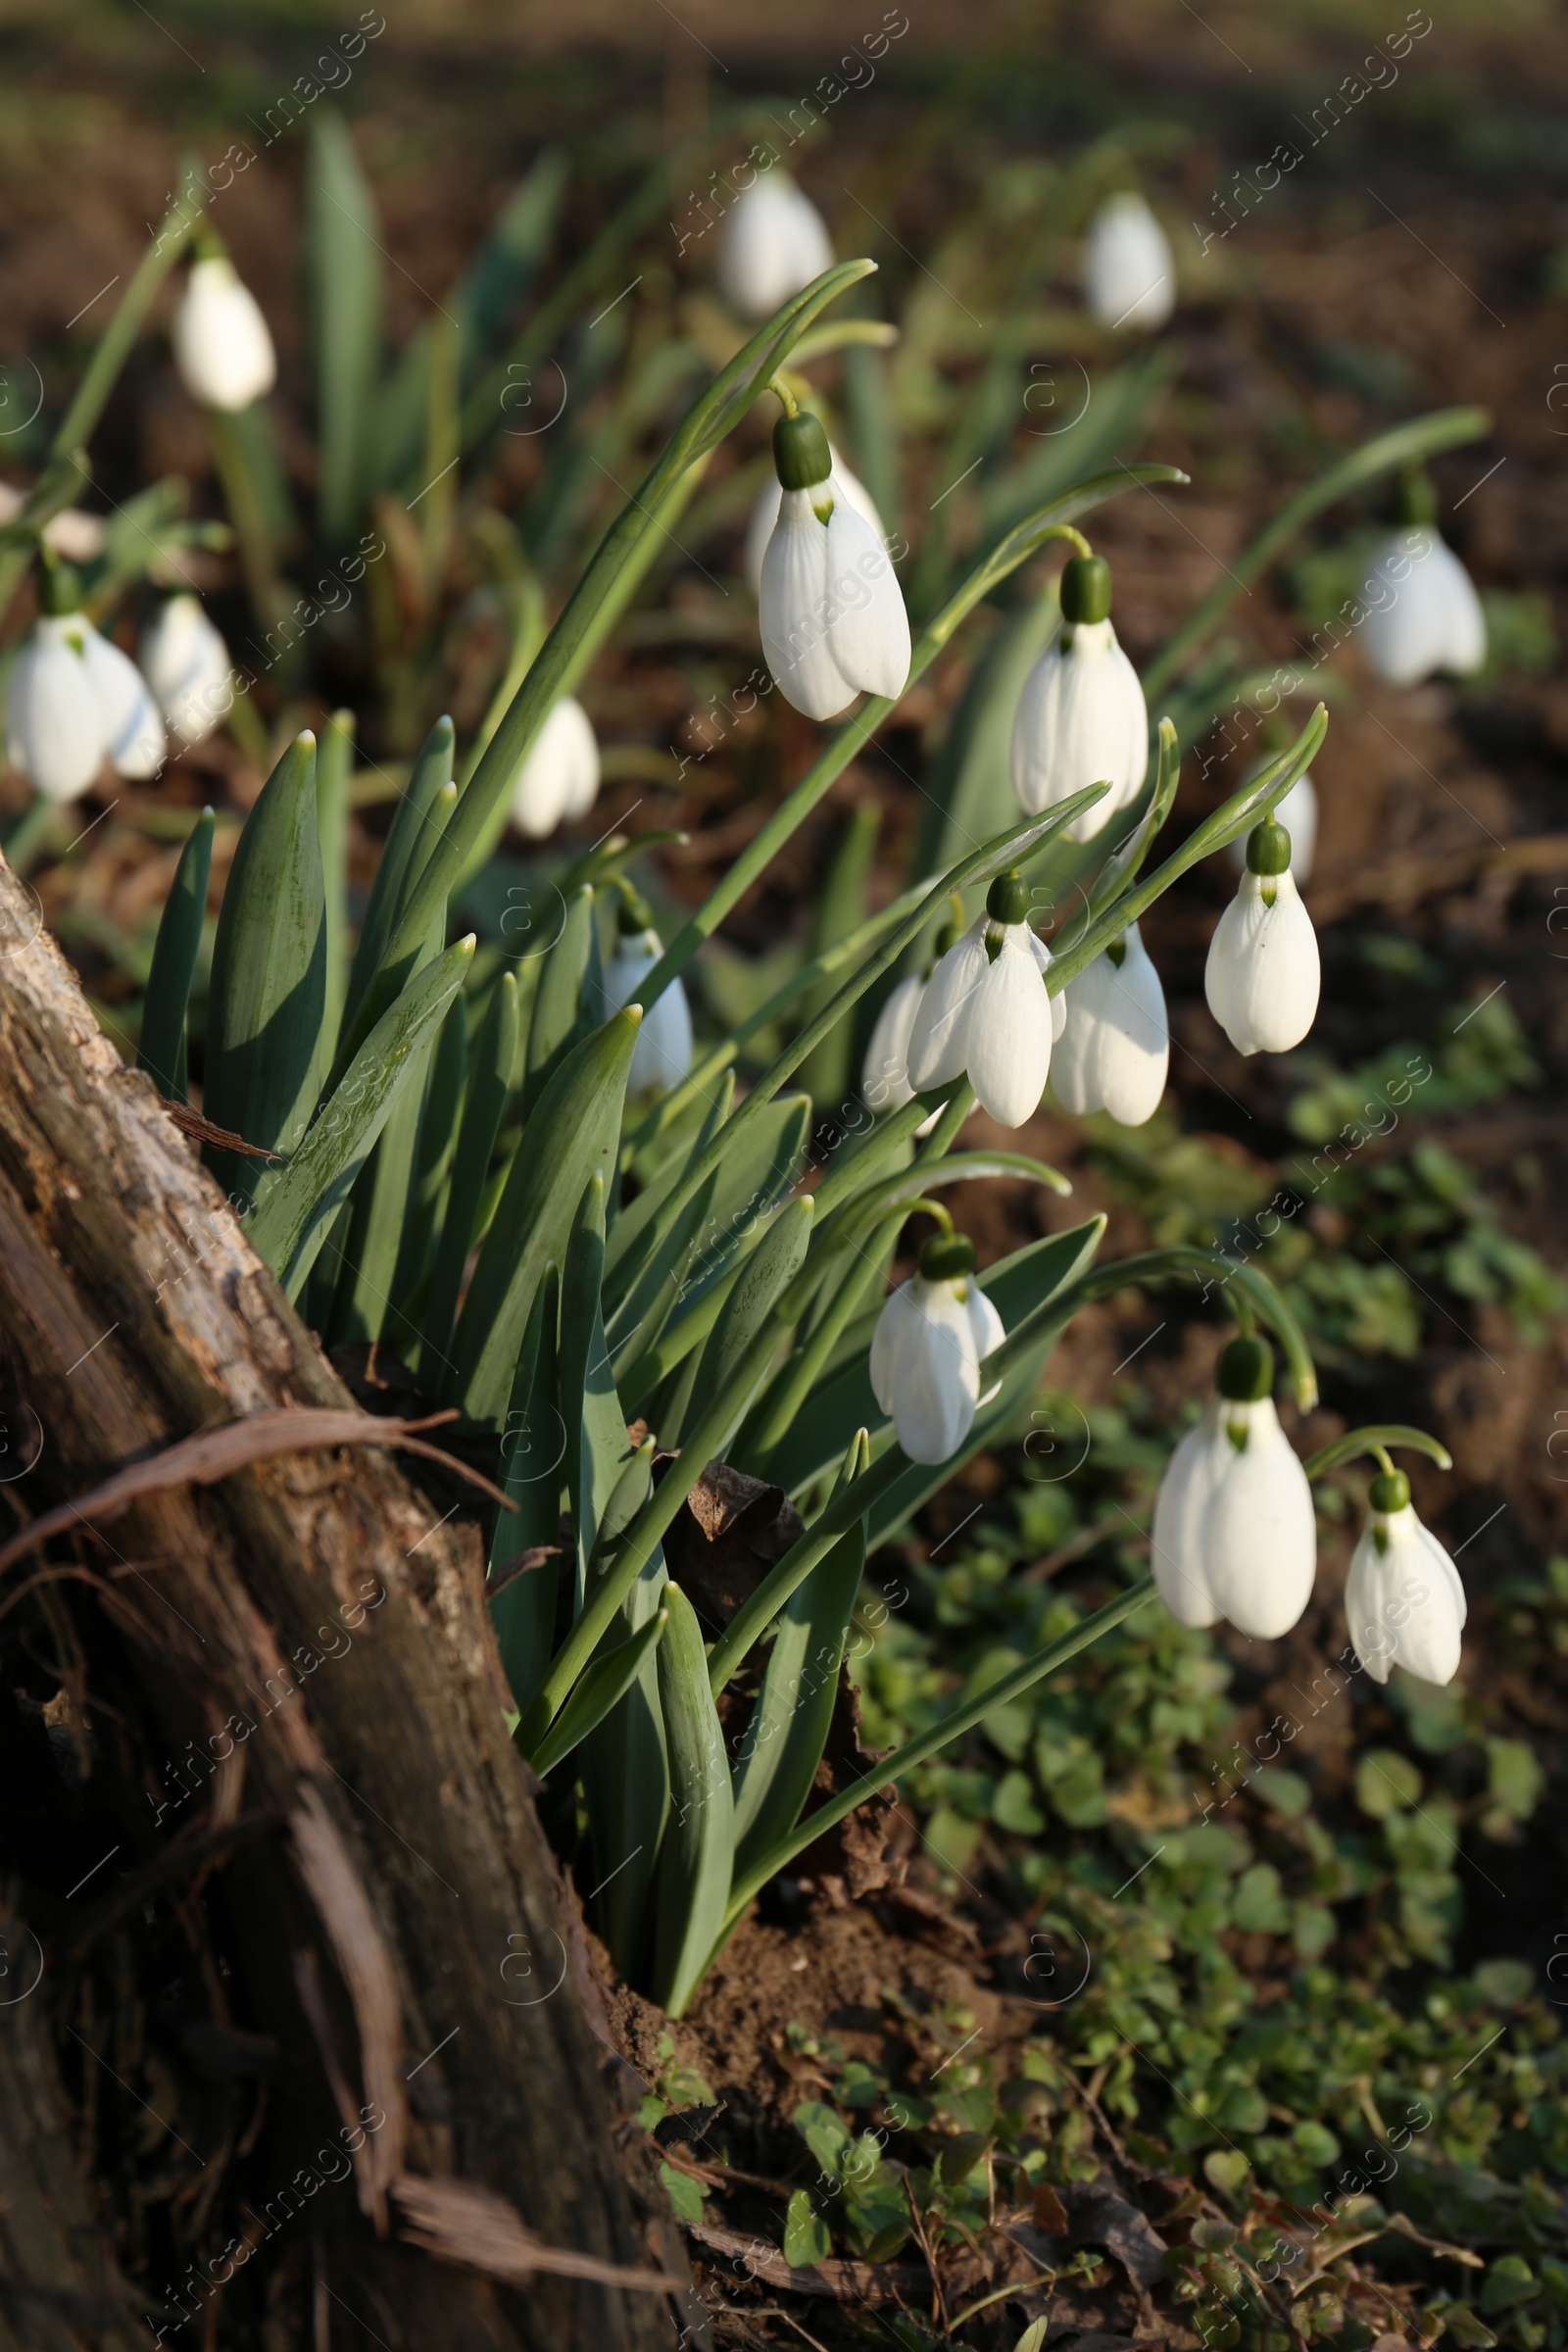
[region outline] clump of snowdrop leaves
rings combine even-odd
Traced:
[[[1060,582],[1062,628],[1026,678],[1016,710],[1011,741],[1011,773],[1016,794],[1025,812],[1036,813],[1057,805],[1093,783],[1109,782],[1109,793],[1066,827],[1067,838],[1083,842],[1138,797],[1147,773],[1150,748],[1147,704],[1135,669],[1120,646],[1109,616],[1112,597],[1111,571],[1104,560],[1087,553],[1069,559]]]
[[[1161,226],[1141,195],[1127,190],[1105,200],[1089,228],[1084,250],[1083,282],[1086,304],[1096,319],[1112,330],[1133,327],[1152,332],[1166,324],[1177,301],[1174,257]]]
[[[947,1231],[924,1244],[915,1276],[902,1284],[885,1302],[873,1335],[868,1371],[878,1406],[892,1417],[899,1445],[911,1461],[934,1464],[950,1459],[968,1435],[980,1400],[980,1366],[1005,1336],[1001,1316],[974,1278],[974,1250],[967,1238]]]
[[[1442,671],[1463,676],[1481,667],[1487,656],[1487,631],[1479,597],[1464,566],[1436,531],[1437,495],[1426,475],[1416,472],[1401,483],[1398,500],[1399,527],[1377,548],[1361,596],[1366,612],[1362,637],[1368,662],[1378,675],[1395,685],[1409,686]]]
[[[1291,837],[1282,824],[1267,819],[1249,835],[1245,870],[1231,905],[1224,911],[1210,944],[1205,970],[1205,996],[1215,1018],[1242,1054],[1287,1052],[1301,1042],[1314,1020],[1320,993],[1320,962],[1315,933],[1291,872]]]
[[[1311,1593],[1316,1562],[1315,1513],[1305,1470],[1281,1429],[1272,1399],[1273,1354],[1266,1342],[1250,1336],[1232,1341],[1220,1354],[1214,1397],[1173,1453],[1156,1498],[1152,1539],[1153,1576],[1162,1597],[1180,1624],[1200,1629],[1223,1618],[1253,1639],[1277,1639],[1298,1623]]]
[[[633,1093],[656,1086],[667,1090],[679,1085],[690,1074],[693,1058],[693,1029],[688,1000],[678,976],[666,987],[640,1023],[626,1086]],[[638,991],[662,955],[662,945],[646,899],[628,885],[623,885],[617,919],[617,943],[604,972],[606,1017],[637,1000]]]
[[[1134,923],[1063,990],[1064,1026],[1052,1062],[1052,1082],[1062,1106],[1078,1116],[1102,1109],[1122,1125],[1138,1126],[1152,1117],[1163,1095],[1169,1060],[1168,1017],[1161,983]]]
[[[717,258],[717,282],[725,301],[745,318],[766,318],[834,264],[833,247],[822,216],[786,172],[776,167],[758,177],[727,214],[720,228]]]
[[[1050,1071],[1053,1043],[1066,1019],[1064,1004],[1048,996],[1044,978],[1053,957],[1027,923],[1028,888],[1015,870],[992,881],[984,913],[942,957],[923,991],[911,1027],[907,1057],[909,1086],[914,1093],[950,1083],[966,1073],[981,1106],[1004,1127],[1017,1128],[1037,1109]]]
[[[276,375],[275,352],[264,315],[225,255],[214,252],[195,261],[172,328],[173,356],[180,378],[194,399],[206,407],[227,412],[243,410],[270,390]]]
[[[760,600],[762,566],[768,545],[778,520],[783,490],[776,473],[760,491],[749,521],[742,565],[755,597]],[[880,543],[885,543],[888,536],[881,516],[868,491],[830,443],[828,490],[835,503],[842,500],[863,516]]]
[[[513,788],[512,818],[517,829],[532,839],[544,839],[561,825],[586,814],[597,797],[601,778],[599,746],[591,721],[575,698],[567,695],[554,705],[524,758]]]
[[[194,594],[182,593],[170,597],[140,641],[140,666],[172,732],[188,745],[202,741],[233,706],[233,670],[224,641]]]
[[[167,754],[166,734],[144,678],[129,658],[95,629],[79,607],[76,577],[67,566],[47,567],[42,583],[46,609],[22,648],[12,671],[6,699],[8,753],[13,764],[31,781],[42,798],[61,805],[75,800],[92,784],[105,759],[123,776],[139,780],[154,775]]]
[[[1305,888],[1313,867],[1318,825],[1318,799],[1310,774],[1304,771],[1277,804],[1274,811],[1277,821],[1286,827],[1291,839],[1290,872],[1298,889]],[[1236,872],[1245,872],[1247,845],[1245,838],[1230,843],[1226,855]],[[1253,763],[1243,778],[1244,786],[1255,780],[1271,761],[1261,760]]]
[[[1358,1658],[1375,1681],[1386,1684],[1396,1662],[1424,1682],[1446,1686],[1458,1670],[1467,1606],[1462,1583],[1450,1555],[1413,1511],[1407,1478],[1383,1455],[1384,1467],[1373,1480],[1369,1496],[1371,1516],[1352,1555],[1345,1592],[1348,1630]]]
[[[869,520],[844,498],[834,496],[827,435],[815,417],[798,413],[780,417],[773,434],[774,463],[781,490],[778,516],[763,556],[760,596],[760,624],[763,655],[776,685],[795,709],[819,721],[839,715],[861,691],[897,699],[907,679],[911,641],[904,600],[889,558]]]

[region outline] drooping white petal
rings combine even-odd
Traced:
[[[1272,1398],[1247,1403],[1222,1400],[1219,1445],[1227,1449],[1204,1517],[1205,1568],[1210,1592],[1223,1617],[1253,1639],[1278,1639],[1297,1623],[1310,1598],[1316,1564],[1315,1512],[1305,1471],[1279,1424]]]
[[[974,1332],[968,1310],[957,1295],[963,1282],[926,1281],[917,1275],[912,1282],[910,1304],[903,1318],[889,1373],[893,1416],[899,1445],[911,1461],[933,1464],[950,1459],[972,1426],[979,1391]]]
[[[1147,772],[1149,754],[1148,707],[1137,675],[1108,619],[1062,629],[1029,673],[1018,702],[1011,741],[1011,771],[1016,794],[1024,810],[1037,814],[1095,783],[1109,782],[1109,793],[1067,827],[1067,838],[1088,841],[1138,796]]]
[[[1358,1658],[1375,1681],[1386,1683],[1395,1662],[1423,1681],[1445,1686],[1458,1669],[1466,1611],[1462,1583],[1446,1549],[1407,1505],[1399,1511],[1374,1515],[1355,1547],[1347,1581],[1346,1605],[1348,1628]]]
[[[1216,1448],[1221,1399],[1213,1398],[1199,1421],[1177,1444],[1156,1495],[1152,1534],[1152,1564],[1157,1588],[1172,1615],[1184,1626],[1202,1629],[1216,1622],[1220,1613],[1209,1587],[1205,1562],[1204,1518],[1225,1461]]]
[[[837,663],[829,637],[836,609],[828,588],[828,531],[816,515],[810,491],[792,491],[781,495],[779,519],[764,555],[760,609],[760,630],[764,659],[776,685],[795,709],[819,721],[836,716],[854,700],[857,690]]]
[[[689,1004],[681,981],[677,977],[643,1015],[626,1082],[630,1094],[653,1085],[673,1089],[690,1074],[693,1055],[693,1033]],[[604,991],[607,1012],[612,1013],[637,999],[637,992],[663,953],[658,933],[651,930],[620,940],[605,970]]]
[[[102,762],[104,744],[98,704],[80,649],[85,624],[75,615],[40,618],[18,654],[7,688],[6,716],[9,758],[44,799],[61,805],[76,799],[92,783]]]
[[[195,262],[172,326],[172,341],[176,368],[188,391],[203,405],[224,411],[240,411],[269,391],[275,380],[276,363],[271,337],[258,304],[225,258],[214,257]]]
[[[1275,807],[1274,816],[1289,832],[1292,844],[1290,870],[1298,890],[1303,889],[1309,880],[1314,860],[1318,827],[1318,802],[1316,790],[1309,772],[1301,775]],[[1234,871],[1241,874],[1246,868],[1246,834],[1229,844],[1226,854]],[[1244,787],[1261,773],[1265,762],[1254,762],[1243,780]]]
[[[598,746],[591,723],[576,699],[566,695],[553,706],[526,755],[512,790],[512,819],[520,831],[534,839],[544,839],[567,818],[586,812],[597,794],[600,770]]]
[[[1477,593],[1463,564],[1435,530],[1417,524],[1395,533],[1377,549],[1361,595],[1366,611],[1361,635],[1368,662],[1377,674],[1392,684],[1409,686],[1442,670],[1464,676],[1482,665],[1488,650],[1485,619]]]
[[[179,594],[168,600],[140,642],[140,666],[171,729],[187,745],[202,741],[228,711],[233,700],[232,668],[224,642],[193,594]]]
[[[114,767],[127,778],[140,779],[153,776],[168,755],[165,729],[144,677],[130,659],[77,615],[81,630],[82,656],[97,704],[103,746]]]
[[[894,1411],[894,1376],[909,1322],[915,1313],[913,1277],[897,1287],[885,1302],[875,1326],[869,1356],[869,1377],[873,1393],[880,1410],[891,1416]]]
[[[1210,944],[1205,970],[1205,995],[1213,1015],[1241,1054],[1287,1052],[1298,1044],[1312,1026],[1320,992],[1320,962],[1314,929],[1290,872],[1267,878],[1244,871],[1236,896],[1223,913]]]
[[[913,1098],[908,1078],[908,1054],[911,1030],[926,983],[916,974],[909,974],[899,981],[879,1010],[863,1059],[860,1084],[865,1102],[875,1112],[898,1110]]]
[[[970,1277],[966,1283],[966,1293],[963,1303],[969,1318],[978,1365],[983,1369],[988,1357],[1005,1339],[1005,1330],[1001,1314],[976,1278]]]
[[[979,989],[991,969],[985,942],[988,918],[983,914],[940,960],[926,985],[914,1016],[908,1046],[908,1078],[913,1093],[957,1079],[965,1070],[969,1026]]]
[[[1136,922],[1124,936],[1125,953],[1119,968],[1107,953],[1100,956],[1063,993],[1068,1014],[1064,1036],[1053,1055],[1052,1080],[1062,1105],[1077,1115],[1103,1108],[1122,1125],[1140,1126],[1153,1114],[1163,1095],[1169,1059],[1169,1033],[1165,1003],[1159,977],[1142,943]]]
[[[760,599],[762,564],[769,539],[778,518],[782,489],[771,467],[753,507],[744,550],[743,570],[754,595]],[[865,517],[879,541],[886,543],[888,533],[869,492],[830,444],[831,468],[827,488],[835,504],[847,503]]]
[[[1038,1107],[1050,1070],[1053,1040],[1052,1007],[1035,958],[1019,935],[1026,925],[1004,925],[1001,950],[979,986],[967,1029],[966,1067],[979,1103],[999,1123],[1011,1129],[1022,1125]]]
[[[716,275],[723,298],[745,318],[764,318],[833,264],[832,246],[823,218],[784,171],[776,168],[760,175],[725,215],[719,233]]]
[[[849,684],[860,690],[897,700],[906,683],[910,658],[910,633],[903,596],[889,555],[864,515],[846,501],[834,505],[827,528],[828,592],[835,609],[828,635],[833,660]]]
[[[1084,251],[1084,291],[1088,308],[1102,324],[1114,329],[1130,327],[1157,330],[1171,317],[1176,298],[1174,260],[1165,234],[1142,196],[1130,191],[1108,197],[1092,221]]]

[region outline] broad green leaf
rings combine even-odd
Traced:
[[[260,1204],[251,1223],[251,1238],[291,1298],[297,1295],[423,1049],[430,1043],[472,958],[472,936],[450,947],[436,963],[419,972],[367,1039],[291,1161]]]
[[[585,885],[567,904],[562,932],[542,961],[527,1041],[523,1105],[525,1117],[539,1100],[566,1055],[583,1039],[592,1023],[590,991],[596,968],[595,893]]]
[[[668,1620],[658,1653],[659,1681],[669,1762],[671,1799],[659,1867],[652,1995],[673,2018],[681,2016],[721,1930],[729,1897],[733,1847],[733,1807],[723,1735],[710,1687],[702,1632],[694,1610],[679,1586],[669,1585],[664,1597]]]
[[[375,384],[380,370],[383,293],[383,249],[373,199],[341,116],[322,105],[313,119],[307,189],[306,251],[313,339],[317,363],[317,397],[319,451],[318,519],[321,538],[331,550],[341,547],[353,532],[370,480],[371,452],[368,446]]]
[[[450,1005],[429,1059],[419,1126],[418,1148],[393,1280],[392,1298],[400,1317],[413,1316],[415,1299],[424,1298],[431,1266],[432,1242],[453,1172],[467,1056],[467,1006],[461,992]],[[402,1344],[412,1356],[412,1331],[405,1331]]]
[[[291,1152],[299,1144],[316,1103],[326,1059],[324,1026],[326,956],[323,889],[315,799],[315,737],[307,731],[286,750],[245,821],[227,878],[217,929],[208,1013],[204,1111],[210,1120],[266,1149]],[[271,1190],[255,1161],[208,1149],[209,1163],[225,1189],[246,1203]]]
[[[530,1761],[541,1777],[546,1777],[593,1732],[630,1689],[662,1640],[669,1619],[667,1609],[662,1608],[639,1631],[590,1664]]]
[[[145,995],[137,1067],[149,1072],[164,1097],[183,1103],[187,1099],[187,1009],[205,919],[215,816],[210,807],[202,811],[182,851],[160,922]]]
[[[518,1011],[516,981],[511,972],[505,972],[492,991],[470,1052],[466,1096],[425,1312],[419,1377],[432,1394],[442,1386],[441,1375],[448,1361],[463,1275],[476,1231],[477,1213],[517,1058]]]
[[[757,1341],[802,1266],[808,1251],[812,1220],[803,1213],[805,1202],[795,1202],[779,1213],[745,1260],[719,1313],[704,1353],[699,1389],[704,1396],[729,1396]]]
[[[652,1929],[650,1896],[669,1801],[669,1772],[656,1661],[648,1655],[624,1694],[583,1744],[581,1771],[599,1886],[594,1906],[596,1921],[624,1982],[646,1982]],[[654,1445],[650,1439],[628,1467],[606,1509],[589,1580],[610,1571],[612,1545],[646,1500]],[[656,1546],[616,1613],[626,1638],[636,1638],[662,1608],[667,1578],[662,1545]]]
[[[583,1040],[559,1066],[529,1119],[482,1250],[455,1336],[452,1366],[442,1393],[478,1421],[495,1421],[504,1405],[515,1354],[545,1261],[561,1264],[581,1195],[595,1169],[607,1177],[614,1166],[625,1085],[641,1015],[629,1006]]]
[[[559,1545],[559,1500],[564,1436],[556,1399],[559,1287],[554,1266],[547,1266],[537,1289],[514,1373],[500,1447],[500,1485],[516,1511],[498,1508],[488,1559],[489,1604],[505,1672],[519,1717],[525,1714],[548,1671],[555,1627],[557,1581],[555,1560],[507,1576],[509,1564],[533,1548]]]
[[[579,1607],[586,1592],[588,1563],[598,1537],[601,1517],[634,1450],[617,1395],[603,1327],[600,1298],[605,1250],[605,1175],[596,1167],[586,1182],[568,1243],[563,1277],[559,1387],[561,1411],[567,1437],[565,1467],[576,1549],[576,1593]]]
[[[668,1230],[651,1235],[645,1247],[645,1261],[636,1281],[625,1297],[608,1333],[612,1358],[617,1364],[617,1381],[626,1380],[629,1394],[657,1384],[643,1382],[642,1366],[659,1340],[689,1277],[692,1262],[710,1216],[717,1175],[710,1177]]]
[[[782,2250],[787,2264],[793,2269],[810,2268],[828,2259],[831,2253],[831,2235],[826,2224],[816,2212],[807,2189],[797,2189],[791,2193],[787,2209]]]
[[[348,983],[345,1019],[351,1019],[378,963],[396,917],[412,871],[428,854],[439,819],[437,812],[438,796],[452,777],[454,731],[450,717],[438,717],[424,742],[387,838],[365,913]]]
[[[318,745],[317,767],[317,813],[323,876],[326,946],[326,1030],[334,1046],[347,995],[349,966],[347,917],[349,790],[353,761],[355,720],[352,710],[340,710],[331,714]]]
[[[706,1255],[716,1267],[726,1245],[747,1222],[765,1214],[781,1200],[795,1180],[810,1125],[810,1105],[803,1096],[789,1096],[776,1102],[718,1167]],[[614,1303],[623,1296],[656,1233],[667,1232],[682,1210],[671,1199],[694,1157],[706,1150],[726,1119],[734,1099],[734,1078],[729,1073],[714,1091],[721,1117],[706,1119],[692,1149],[685,1152],[672,1152],[670,1161],[617,1215],[607,1249],[607,1298]]]
[[[827,1741],[848,1632],[865,1563],[865,1526],[862,1520],[842,1537],[792,1596],[782,1614],[733,1775],[735,1862],[739,1872],[793,1827],[808,1795]],[[859,1474],[868,1459],[863,1431],[853,1441],[841,1474],[841,1486]]]

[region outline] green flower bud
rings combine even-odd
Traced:
[[[1273,1350],[1263,1339],[1237,1337],[1222,1350],[1217,1367],[1216,1384],[1219,1395],[1230,1401],[1258,1402],[1271,1394],[1274,1372]]]
[[[989,888],[986,904],[987,914],[995,921],[1004,924],[1017,924],[1026,921],[1029,903],[1029,888],[1015,868],[995,877]]]
[[[1411,1498],[1409,1483],[1404,1473],[1396,1469],[1389,1472],[1380,1472],[1372,1482],[1370,1492],[1370,1507],[1379,1514],[1390,1514],[1407,1507]]]
[[[1103,558],[1092,556],[1074,556],[1063,568],[1060,585],[1060,604],[1063,621],[1070,626],[1102,622],[1109,617],[1112,598],[1111,572]]]
[[[974,1249],[968,1238],[958,1234],[938,1234],[924,1244],[918,1259],[918,1270],[921,1278],[932,1282],[961,1278],[973,1272]]]
[[[1247,845],[1246,858],[1248,870],[1261,877],[1277,877],[1289,871],[1292,848],[1290,834],[1284,826],[1273,820],[1264,820],[1250,834]]]
[[[826,481],[832,468],[827,436],[819,420],[804,413],[795,416],[781,416],[773,428],[772,444],[778,480],[785,491],[810,489]]]

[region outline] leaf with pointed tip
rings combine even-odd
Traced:
[[[437,718],[422,746],[386,841],[364,916],[347,988],[345,1024],[351,1021],[378,965],[413,871],[417,871],[429,855],[440,826],[436,804],[443,787],[451,782],[455,733],[450,717]]]
[[[589,1736],[627,1692],[662,1641],[668,1622],[668,1609],[662,1608],[645,1626],[590,1664],[530,1760],[539,1776],[546,1777]]]
[[[504,972],[492,991],[469,1054],[466,1088],[426,1307],[419,1377],[428,1390],[436,1390],[449,1353],[464,1271],[475,1234],[478,1211],[516,1061],[519,1020],[517,985],[512,972]]]
[[[596,947],[594,891],[585,885],[567,905],[563,931],[543,959],[528,1034],[523,1101],[525,1117],[539,1100],[562,1061],[593,1025],[587,1003]]]
[[[658,1873],[653,1996],[672,2017],[680,2017],[721,1930],[729,1898],[733,1850],[733,1803],[724,1738],[710,1686],[702,1632],[696,1614],[680,1587],[671,1584],[664,1594],[668,1620],[659,1651],[659,1683],[670,1767],[671,1802]]]
[[[418,973],[370,1033],[291,1161],[256,1210],[250,1229],[252,1244],[267,1260],[291,1298],[296,1297],[423,1049],[433,1037],[470,962],[474,944],[471,936],[451,946],[436,962]]]
[[[215,817],[211,808],[202,810],[181,854],[160,922],[145,996],[137,1066],[151,1074],[164,1098],[180,1102],[187,1102],[187,1016],[189,996],[198,956],[206,909]]]
[[[268,1150],[291,1152],[300,1142],[318,1098],[326,1056],[324,1026],[326,958],[323,887],[315,798],[315,737],[306,731],[287,748],[245,821],[228,874],[216,935],[208,1014],[204,1113],[213,1123]],[[246,1203],[264,1198],[281,1178],[260,1174],[257,1162],[208,1149],[209,1163],[224,1188]]]
[[[353,763],[355,719],[352,710],[341,710],[331,713],[318,747],[317,779],[318,827],[323,874],[326,944],[326,1028],[334,1049],[347,993],[349,964],[347,927],[349,792]]]
[[[525,1714],[548,1671],[555,1625],[557,1582],[554,1560],[506,1576],[510,1563],[529,1551],[558,1545],[560,1478],[563,1434],[556,1400],[559,1290],[555,1267],[547,1265],[538,1287],[517,1360],[501,1440],[500,1481],[504,1494],[518,1506],[514,1512],[498,1508],[488,1559],[489,1604],[507,1679],[519,1716]]]
[[[600,1290],[605,1249],[605,1176],[596,1168],[587,1180],[568,1242],[563,1279],[560,1405],[567,1436],[565,1468],[576,1548],[576,1592],[579,1607],[586,1590],[588,1563],[598,1538],[601,1516],[633,1451],[611,1367],[600,1307]]]

